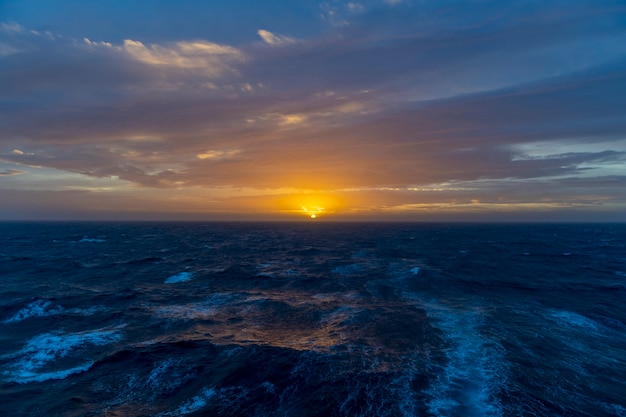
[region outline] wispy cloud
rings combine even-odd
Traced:
[[[257,33],[266,44],[273,46],[287,45],[295,43],[296,39],[288,36],[275,34],[269,31],[262,29],[258,29]]]
[[[28,173],[27,171],[11,169],[8,169],[4,170],[0,170],[0,176],[14,176],[26,174]]]
[[[245,57],[243,53],[235,48],[208,42],[178,42],[167,46],[155,45],[146,46],[139,41],[125,40],[121,49],[135,60],[149,65],[185,69],[200,70],[205,76],[216,77],[231,69],[228,63],[244,61]]]

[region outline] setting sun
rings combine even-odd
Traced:
[[[298,193],[296,194],[284,195],[277,200],[278,209],[282,212],[300,216],[305,216],[311,219],[316,219],[323,215],[324,216],[335,213],[344,205],[342,199],[335,194],[315,193]]]
[[[315,219],[319,214],[324,212],[324,207],[316,206],[311,206],[307,207],[302,205],[301,209],[304,214],[308,216],[312,219]]]

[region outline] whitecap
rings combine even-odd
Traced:
[[[31,303],[17,312],[16,314],[2,321],[2,323],[13,323],[20,322],[29,318],[34,317],[43,317],[61,313],[65,310],[61,307],[52,305],[52,302],[45,300],[38,300]]]
[[[15,372],[13,382],[23,383],[34,382],[43,382],[49,380],[53,380],[64,379],[71,375],[85,372],[93,366],[94,362],[89,362],[67,369],[55,371],[38,373],[26,370],[23,370]]]
[[[106,329],[95,330],[68,334],[56,332],[41,334],[30,339],[22,349],[12,354],[3,356],[4,359],[18,359],[7,367],[8,370],[2,372],[8,381],[20,383],[39,382],[51,379],[61,379],[73,374],[86,371],[91,367],[92,361],[65,369],[50,371],[50,364],[59,359],[69,357],[74,351],[83,349],[89,346],[100,346],[110,344],[120,340],[123,336],[118,330]],[[45,366],[46,370],[42,371]]]
[[[39,317],[46,317],[64,314],[87,316],[106,310],[106,308],[101,306],[95,306],[87,308],[75,308],[67,309],[61,306],[55,305],[51,302],[47,300],[37,300],[24,307],[11,317],[4,319],[1,323],[15,323],[23,321],[30,318]]]
[[[192,272],[181,272],[179,273],[171,276],[166,279],[165,282],[167,284],[171,284],[176,283],[185,282],[190,280],[192,276]]]
[[[107,241],[105,239],[93,238],[83,237],[82,239],[77,242],[82,243],[102,243]]]

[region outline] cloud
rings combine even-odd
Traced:
[[[0,22],[0,30],[10,33],[21,33],[25,31],[24,27],[14,22]]]
[[[364,9],[350,15],[350,27],[334,27],[315,38],[298,41],[297,47],[266,47],[292,45],[296,39],[264,30],[257,31],[264,44],[254,40],[235,46],[203,40],[151,43],[128,39],[122,43],[49,37],[23,30],[2,29],[0,44],[21,51],[3,56],[0,68],[0,159],[13,164],[47,167],[87,177],[114,179],[146,193],[194,189],[316,190],[343,190],[357,203],[381,211],[386,200],[388,207],[417,207],[421,204],[469,204],[528,204],[549,199],[549,203],[598,204],[608,200],[625,202],[622,168],[626,160],[624,144],[626,96],[626,29],[615,17],[619,12],[601,3],[576,2],[575,7],[560,10],[560,1],[531,4],[512,2],[512,11],[496,2],[487,7],[431,2],[389,7],[380,1],[360,2]],[[584,188],[604,183],[594,194]]]
[[[217,77],[232,69],[228,63],[245,61],[244,53],[235,48],[205,41],[189,42],[178,42],[164,46],[160,45],[151,45],[147,47],[139,41],[125,40],[121,49],[136,60],[149,65],[175,68],[199,70],[206,76]]]
[[[14,176],[26,174],[28,173],[27,171],[11,169],[7,169],[5,170],[1,170],[0,173],[0,177],[5,176]]]
[[[16,53],[20,51],[19,50],[6,44],[2,43],[0,43],[0,58],[8,56]]]
[[[346,6],[348,9],[349,10],[353,12],[361,12],[365,10],[365,8],[362,4],[353,2],[349,2]]]
[[[258,29],[257,33],[266,44],[273,46],[279,46],[292,44],[296,42],[294,38],[283,35],[279,35],[262,29]]]
[[[85,38],[79,41],[56,36],[49,36],[25,31],[12,32],[4,36],[0,33],[0,48],[3,52],[3,76],[0,80],[0,89],[2,96],[23,103],[29,99],[36,103],[38,94],[51,94],[66,103],[76,103],[80,101],[118,99],[123,96],[133,96],[140,92],[172,91],[183,89],[208,91],[209,82],[213,87],[213,93],[226,92],[229,88],[234,89],[245,83],[237,82],[239,76],[237,68],[246,62],[247,55],[238,48],[207,41],[170,42],[159,44],[145,44],[139,41],[127,40],[120,44],[103,41],[95,41]]]
[[[240,153],[242,151],[234,149],[236,150],[219,151],[213,150],[206,151],[198,154],[197,153],[196,157],[201,160],[217,160],[231,157]]]

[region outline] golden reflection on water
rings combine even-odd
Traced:
[[[265,346],[303,351],[312,351],[328,353],[336,353],[353,350],[358,345],[363,354],[380,355],[383,351],[387,357],[380,365],[389,359],[393,364],[401,360],[402,352],[414,354],[428,354],[422,351],[425,347],[419,337],[428,326],[425,314],[413,305],[380,302],[373,305],[371,301],[354,293],[307,293],[295,290],[269,291],[249,293],[225,294],[222,301],[211,298],[209,302],[161,307],[154,312],[156,316],[171,321],[175,327],[177,322],[195,322],[193,326],[161,339],[155,342],[194,341],[209,341],[218,345]]]
[[[301,350],[328,351],[351,340],[354,327],[350,322],[353,316],[361,311],[359,307],[347,305],[351,298],[351,294],[323,295],[310,295],[294,292],[262,292],[246,296],[242,299],[217,305],[198,303],[160,307],[154,310],[155,316],[167,319],[198,322],[193,328],[178,335],[177,340],[208,340],[217,344],[258,345]]]

